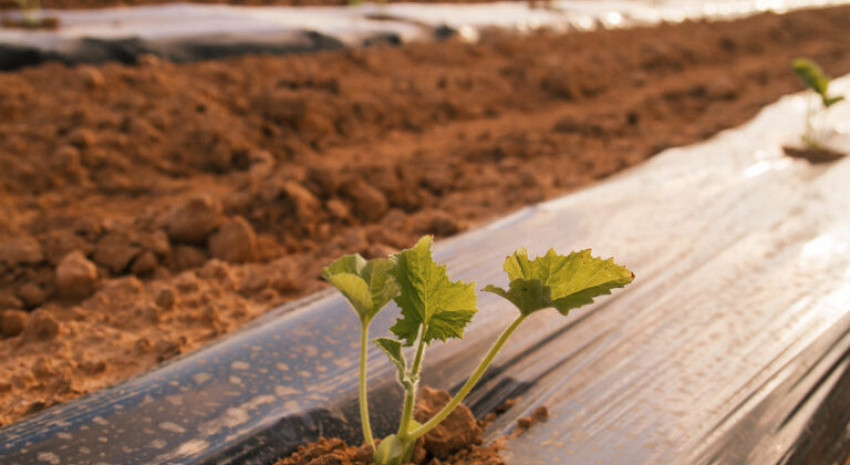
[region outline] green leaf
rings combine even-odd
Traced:
[[[804,58],[797,58],[792,61],[791,66],[796,75],[801,79],[806,86],[816,92],[821,98],[823,105],[827,108],[843,100],[844,96],[828,96],[828,90],[830,79],[814,61]]]
[[[829,79],[815,62],[805,58],[797,58],[792,61],[791,65],[792,69],[807,87],[822,95],[826,94],[828,87]]]
[[[388,357],[397,367],[399,380],[403,385],[405,384],[406,370],[406,361],[402,352],[402,345],[401,341],[388,338],[378,338],[373,341]]]
[[[536,279],[527,280],[522,278],[511,280],[508,291],[492,285],[485,286],[482,290],[496,294],[512,302],[524,314],[529,314],[537,310],[555,306],[551,299],[551,289],[543,284],[540,280]]]
[[[547,254],[530,261],[527,252],[524,248],[518,250],[506,259],[503,268],[507,272],[510,282],[508,291],[490,284],[482,290],[499,295],[513,303],[524,316],[545,308],[553,307],[566,316],[570,310],[593,302],[593,298],[610,293],[611,289],[623,287],[634,279],[633,273],[627,269],[614,263],[613,259],[603,260],[592,256],[589,249],[563,256],[550,249]]]
[[[844,96],[833,96],[831,97],[824,97],[822,98],[824,106],[828,108],[837,103],[843,100],[844,100]]]
[[[371,320],[399,291],[394,279],[389,273],[394,265],[391,259],[378,259],[366,260],[358,254],[342,256],[323,270],[323,278],[327,280],[343,294],[355,310],[363,324],[368,324]]]
[[[327,279],[328,276],[345,273],[359,275],[362,270],[365,266],[367,262],[360,254],[351,254],[340,257],[323,270],[323,278]]]
[[[389,329],[404,341],[404,345],[413,345],[419,334],[421,325],[425,327],[422,336],[425,344],[437,339],[444,340],[454,337],[461,338],[465,327],[477,311],[477,303],[473,283],[466,284],[460,281],[451,281],[446,272],[446,267],[438,265],[433,259],[431,254],[432,236],[425,236],[411,248],[397,254],[395,265],[391,272],[402,291],[394,300],[401,309],[402,317]]]

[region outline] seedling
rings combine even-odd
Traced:
[[[42,22],[42,11],[41,9],[40,0],[15,0],[21,14],[22,21],[21,24],[28,28],[37,28],[41,26]]]
[[[59,25],[59,20],[55,17],[46,17],[43,12],[40,0],[14,0],[18,7],[20,15],[20,19],[14,18],[3,18],[0,21],[0,26],[29,29],[56,29]]]
[[[812,101],[809,102],[806,119],[806,132],[802,137],[803,142],[807,147],[818,150],[821,149],[820,139],[815,129],[814,118],[819,113],[823,113],[833,105],[843,100],[844,96],[830,96],[828,90],[830,79],[814,61],[804,58],[797,58],[791,61],[791,67],[797,76],[801,79],[805,86],[818,94],[822,107],[816,108]]]
[[[343,256],[324,269],[323,277],[341,292],[355,310],[361,322],[359,400],[364,441],[373,446],[375,465],[400,465],[409,462],[415,442],[445,419],[463,400],[480,379],[508,339],[522,322],[537,311],[552,307],[565,316],[573,309],[591,303],[595,297],[606,294],[631,282],[635,276],[631,271],[608,260],[592,257],[589,249],[561,256],[551,249],[546,255],[530,260],[525,249],[519,249],[506,258],[503,267],[509,278],[508,290],[490,284],[482,289],[500,296],[511,302],[519,311],[519,316],[508,325],[461,388],[445,407],[422,425],[413,419],[416,391],[426,348],[433,342],[463,337],[465,328],[477,311],[477,301],[473,283],[451,280],[446,272],[446,267],[435,262],[431,255],[432,237],[424,236],[417,244],[386,259],[366,260],[358,254]],[[382,439],[377,447],[369,423],[366,382],[366,354],[369,325],[375,315],[393,299],[401,311],[401,316],[390,329],[395,338],[383,337],[373,340],[397,368],[398,379],[405,392],[400,423],[397,432]],[[403,352],[403,347],[415,347],[413,362],[408,364]]]

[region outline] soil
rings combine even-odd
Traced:
[[[461,404],[441,423],[427,434],[416,444],[411,461],[412,465],[506,465],[498,453],[502,448],[502,440],[497,440],[487,446],[482,446],[482,433],[498,413],[492,413],[482,420],[476,420],[472,413],[465,405]],[[357,447],[347,445],[339,439],[322,438],[315,442],[301,446],[290,456],[280,460],[274,465],[372,465],[373,448],[365,443]],[[452,399],[448,392],[425,387],[418,392],[414,417],[421,424],[429,419]],[[511,437],[517,437],[539,422],[548,420],[549,415],[545,407],[537,407],[532,416],[520,418]],[[508,406],[499,412],[504,413]]]
[[[796,56],[809,56],[834,76],[850,72],[850,7],[778,15],[767,14],[732,23],[687,23],[656,28],[557,35],[546,31],[520,38],[493,32],[474,45],[451,39],[444,42],[276,57],[252,56],[178,65],[145,56],[139,64],[67,67],[56,63],[0,75],[0,348],[0,424],[7,424],[49,406],[115,383],[232,330],[277,305],[322,289],[321,268],[344,252],[378,257],[410,245],[423,233],[447,237],[526,205],[569,192],[643,161],[665,148],[695,142],[752,118],[761,107],[801,87],[787,64]]]
[[[801,147],[783,146],[783,150],[786,155],[790,157],[804,159],[813,164],[830,163],[838,160],[848,155],[847,154],[835,151],[827,148],[806,146],[807,147]]]

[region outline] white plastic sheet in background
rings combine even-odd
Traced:
[[[58,17],[62,26],[57,31],[30,31],[0,27],[0,44],[37,47],[43,50],[60,51],[67,41],[84,38],[107,40],[134,38],[149,41],[155,41],[226,36],[234,40],[259,38],[307,30],[331,37],[349,45],[358,45],[365,39],[378,34],[393,34],[403,41],[429,39],[436,27],[447,26],[474,40],[480,29],[496,27],[523,31],[543,27],[584,30],[599,27],[615,28],[697,19],[721,20],[738,18],[766,11],[784,12],[794,10],[847,4],[849,0],[553,0],[547,8],[531,8],[527,2],[499,2],[482,4],[394,3],[385,5],[367,4],[349,7],[251,7],[178,3],[150,6],[108,8],[97,10],[45,10],[45,14]],[[376,14],[382,16],[381,20],[369,19]]]

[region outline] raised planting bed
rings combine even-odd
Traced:
[[[376,257],[410,245],[424,233],[447,237],[515,209],[572,191],[653,156],[663,148],[691,143],[752,117],[763,105],[802,86],[787,68],[791,57],[808,54],[834,75],[850,72],[850,50],[843,38],[850,17],[846,8],[754,17],[737,23],[693,24],[569,35],[493,36],[473,46],[460,41],[274,58],[253,57],[179,65],[148,59],[140,66],[67,67],[51,65],[0,75],[0,189],[0,291],[4,333],[0,349],[0,420],[5,426],[50,406],[116,383],[233,330],[269,309],[322,289],[321,268],[342,253],[359,252]]]
[[[709,463],[786,464],[840,463],[850,448],[845,430],[850,417],[850,275],[850,224],[848,220],[850,157],[822,165],[785,157],[781,147],[802,134],[806,96],[782,98],[742,128],[724,132],[702,144],[668,150],[644,164],[590,188],[530,208],[438,244],[436,259],[447,262],[450,273],[467,281],[502,282],[501,262],[519,244],[538,254],[550,246],[563,250],[593,247],[596,255],[613,256],[634,271],[637,279],[623,291],[566,319],[551,311],[536,314],[521,326],[469,403],[480,416],[515,395],[522,399],[493,424],[485,440],[510,431],[516,419],[545,404],[551,419],[505,444],[504,457],[512,464],[551,463],[553,457],[571,463]],[[3,463],[267,463],[301,443],[326,435],[358,441],[356,390],[358,333],[356,319],[340,296],[325,291],[264,316],[246,329],[138,378],[46,412],[1,430]],[[466,338],[432,349],[422,382],[436,387],[455,388],[514,313],[505,301],[483,292],[478,298],[482,313],[467,329]],[[374,428],[384,433],[392,426],[382,407],[395,404],[399,393],[392,364],[374,350],[370,352]],[[372,325],[378,335],[396,318],[387,310]],[[850,149],[850,131],[839,123],[837,148]],[[848,120],[850,105],[834,107],[836,122]],[[834,82],[835,92],[850,92],[850,80]]]

